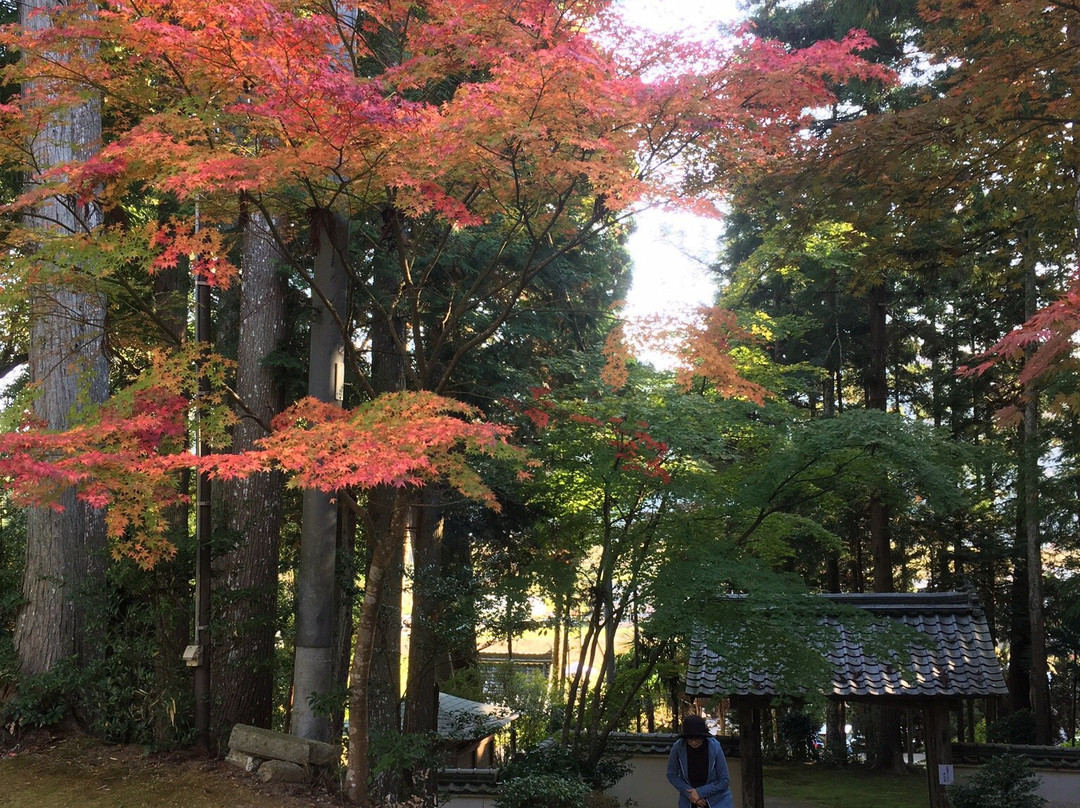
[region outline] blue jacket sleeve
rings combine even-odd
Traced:
[[[669,755],[666,774],[668,781],[682,794],[688,793],[691,787],[688,782],[684,779],[680,757],[681,741],[676,741],[673,745]]]

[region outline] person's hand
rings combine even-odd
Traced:
[[[707,805],[707,801],[700,797],[696,789],[691,788],[688,795],[692,804],[698,808],[705,808]]]

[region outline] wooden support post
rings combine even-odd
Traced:
[[[740,743],[741,783],[741,808],[764,808],[761,733],[761,702],[746,699],[739,699],[737,707]]]
[[[943,776],[945,772],[951,773],[952,761],[949,724],[949,712],[947,703],[943,700],[934,700],[927,703],[924,709],[925,738],[929,793],[929,808],[948,808],[949,804],[946,795],[946,784],[942,783]]]

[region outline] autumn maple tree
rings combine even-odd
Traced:
[[[259,213],[279,253],[342,330],[351,377],[365,404],[341,410],[303,401],[276,418],[271,433],[244,452],[196,458],[185,451],[184,419],[191,405],[190,363],[129,346],[147,372],[143,380],[63,433],[48,433],[32,422],[4,437],[5,472],[25,501],[46,501],[65,486],[108,513],[115,547],[147,564],[169,552],[160,505],[176,497],[172,472],[197,466],[223,478],[280,468],[295,485],[332,492],[381,486],[391,492],[437,479],[479,498],[487,493],[458,450],[504,451],[500,430],[471,421],[472,411],[432,394],[448,393],[465,356],[496,338],[541,272],[650,203],[712,208],[737,173],[808,145],[806,110],[828,98],[830,80],[885,75],[856,55],[869,41],[861,34],[795,51],[743,32],[727,41],[696,42],[645,35],[622,22],[606,1],[351,3],[120,1],[103,4],[71,4],[46,11],[50,25],[6,28],[2,43],[23,56],[6,74],[21,90],[3,109],[2,158],[33,176],[33,186],[6,210],[13,215],[49,199],[72,199],[102,208],[107,225],[95,234],[12,234],[16,268],[30,285],[41,262],[78,254],[88,283],[106,284],[118,259],[154,274],[191,257],[194,274],[224,289],[234,279],[229,227],[244,209]],[[373,538],[351,686],[348,797],[368,803],[367,677],[380,584],[405,528],[400,516]],[[91,93],[104,99],[106,130],[95,153],[41,170],[27,163],[25,146],[52,120]],[[309,269],[310,242],[297,233],[312,211],[336,217],[349,228],[336,257],[347,270],[361,316],[336,309]],[[128,216],[134,198],[172,207],[172,216]],[[377,348],[366,358],[357,329]],[[698,362],[722,368],[715,357],[701,353]],[[199,373],[216,362],[200,355]]]

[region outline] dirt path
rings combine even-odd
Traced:
[[[261,784],[256,778],[218,760],[183,752],[149,755],[139,747],[105,745],[84,736],[51,736],[43,731],[14,748],[0,749],[0,808],[338,808],[341,802],[322,791],[303,785]]]

